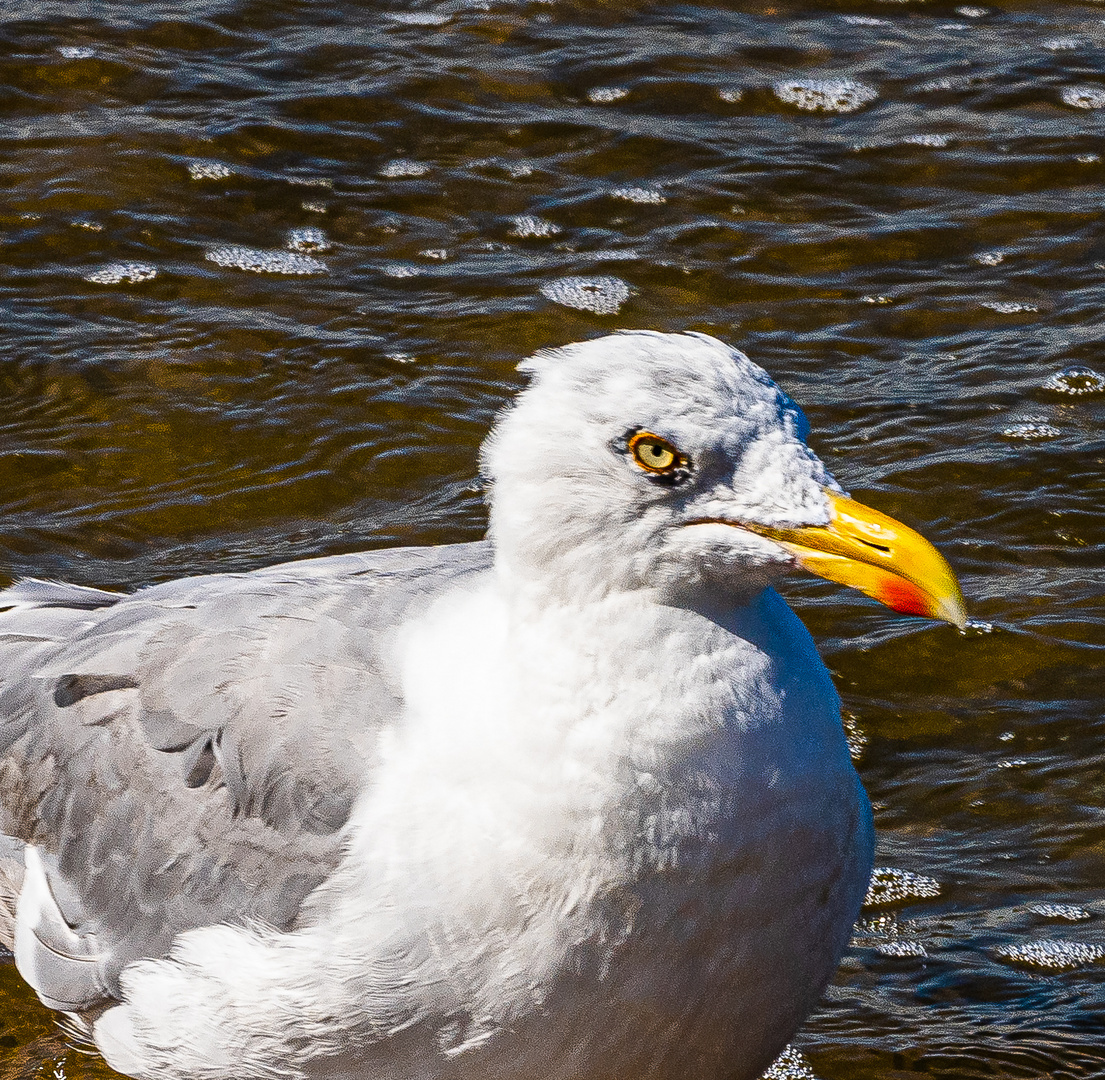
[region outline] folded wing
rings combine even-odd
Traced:
[[[371,781],[380,733],[401,718],[402,700],[388,657],[398,627],[440,593],[490,565],[486,545],[475,544],[314,559],[242,575],[216,575],[182,580],[124,595],[31,580],[0,593],[0,832],[29,846],[19,867],[19,845],[0,846],[0,878],[10,897],[20,888],[18,920],[5,934],[4,888],[0,886],[0,936],[13,937],[20,970],[47,1004],[78,1013],[118,996],[118,972],[136,958],[164,956],[178,933],[198,926],[256,921],[285,931],[295,926],[305,899],[337,866],[350,809]]]

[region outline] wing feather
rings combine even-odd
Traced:
[[[294,927],[305,897],[333,871],[341,855],[342,831],[354,802],[371,782],[380,733],[400,717],[403,699],[388,656],[396,630],[409,617],[464,577],[487,572],[491,556],[484,543],[427,549],[404,549],[306,561],[250,573],[185,579],[123,595],[45,582],[24,582],[0,594],[0,831],[29,845],[42,880],[31,875],[42,934],[22,935],[31,982],[45,1000],[89,1009],[97,996],[118,995],[118,972],[134,959],[163,956],[181,931],[222,922],[260,921],[282,930]]]

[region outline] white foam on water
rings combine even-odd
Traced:
[[[841,17],[843,22],[853,25],[868,26],[881,26],[890,25],[889,20],[869,16],[855,15],[843,15]]]
[[[520,238],[546,238],[557,235],[562,231],[561,227],[550,221],[533,215],[521,215],[512,219],[509,235]]]
[[[382,166],[379,171],[379,175],[388,178],[412,178],[424,176],[430,172],[430,167],[427,163],[406,159],[396,159]]]
[[[878,95],[876,90],[867,84],[848,78],[829,78],[825,79],[795,79],[778,82],[773,87],[776,97],[784,103],[805,111],[837,113],[847,113],[855,111],[875,100]]]
[[[1078,906],[1066,904],[1046,902],[1037,902],[1026,905],[1026,910],[1033,914],[1046,918],[1052,918],[1067,921],[1084,921],[1093,918],[1093,913],[1086,909]]]
[[[1003,262],[1006,256],[1005,252],[998,250],[977,253],[971,258],[980,265],[989,266],[995,266]]]
[[[809,1062],[801,1052],[792,1046],[788,1045],[776,1060],[762,1076],[760,1080],[818,1080]]]
[[[57,51],[63,58],[76,60],[93,58],[97,56],[97,50],[89,46],[59,46]]]
[[[330,250],[332,246],[322,229],[312,226],[292,228],[287,235],[285,246],[291,251],[304,253],[313,252],[324,252]]]
[[[655,188],[640,186],[628,186],[614,189],[609,192],[610,197],[637,204],[650,205],[664,204],[667,200],[661,191]]]
[[[449,255],[447,249],[425,249],[418,252],[420,257],[436,261],[444,261],[448,259]]]
[[[539,290],[546,298],[564,306],[603,315],[616,314],[631,294],[628,284],[620,279],[612,276],[583,277],[571,276],[544,283]]]
[[[1059,37],[1042,43],[1044,49],[1054,52],[1075,50],[1085,43],[1079,39],[1072,37]]]
[[[929,133],[925,133],[908,136],[902,140],[903,143],[934,148],[943,148],[948,146],[951,141],[951,137],[943,134]]]
[[[1038,311],[1038,307],[1033,304],[1017,301],[983,301],[981,306],[1002,314],[1011,314]]]
[[[406,25],[425,27],[442,26],[450,20],[451,16],[447,13],[429,12],[396,12],[386,15],[391,21]]]
[[[224,179],[233,175],[234,170],[224,163],[216,161],[195,161],[188,164],[188,170],[190,177],[194,180],[211,180]]]
[[[157,276],[158,272],[156,268],[148,264],[134,262],[110,263],[109,264],[84,276],[84,280],[91,283],[108,285],[123,284],[134,284],[152,280]]]
[[[919,942],[910,940],[897,939],[878,943],[875,948],[877,952],[884,956],[896,958],[926,958],[928,953],[924,945]]]
[[[318,201],[305,201],[301,203],[301,208],[307,212],[320,213],[325,213],[328,209],[326,204]]]
[[[1062,434],[1061,429],[1041,420],[1030,420],[1011,425],[1003,429],[1001,433],[1005,438],[1033,441],[1045,440],[1057,437]]]
[[[309,255],[286,251],[257,249],[239,245],[221,245],[205,251],[205,259],[223,267],[233,268],[255,273],[302,276],[324,274],[328,272],[325,264]]]
[[[390,264],[383,267],[383,273],[387,276],[398,279],[418,276],[423,272],[419,267],[406,264]]]
[[[1067,86],[1061,90],[1060,95],[1062,102],[1070,106],[1085,109],[1096,109],[1105,108],[1105,88],[1085,85]]]
[[[858,761],[862,756],[864,750],[869,741],[869,737],[862,729],[857,718],[852,714],[846,711],[842,711],[842,723],[850,756],[853,761]]]
[[[989,13],[986,8],[974,6],[960,6],[955,9],[956,13],[964,17],[971,18],[980,18]]]
[[[1083,366],[1070,366],[1050,376],[1042,385],[1042,389],[1070,396],[1081,396],[1105,393],[1105,376],[1091,368]]]
[[[589,101],[598,104],[603,104],[615,102],[626,98],[629,94],[629,90],[623,87],[611,86],[606,87],[597,87],[590,90],[587,95]]]
[[[70,223],[72,227],[84,229],[89,231],[98,232],[103,231],[104,226],[100,223],[96,221],[88,219],[76,219]]]
[[[1105,957],[1105,947],[1099,944],[1049,939],[1040,939],[1032,941],[1013,943],[997,946],[992,952],[1000,959],[1021,964],[1055,970],[1066,970],[1094,963]]]
[[[863,906],[882,906],[917,899],[933,898],[939,896],[941,891],[940,883],[934,878],[902,869],[890,867],[877,867],[873,870]]]
[[[718,97],[723,101],[730,104],[740,103],[744,96],[744,91],[739,88],[723,88],[718,91]]]

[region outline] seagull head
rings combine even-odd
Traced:
[[[644,588],[668,600],[700,593],[748,598],[797,567],[854,587],[898,610],[965,624],[962,598],[950,567],[927,541],[896,520],[851,500],[807,444],[808,424],[799,407],[745,354],[707,335],[624,332],[538,354],[521,367],[533,380],[497,424],[483,451],[484,470],[491,482],[491,537],[503,572],[571,597]]]

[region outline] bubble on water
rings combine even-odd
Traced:
[[[521,215],[512,219],[509,235],[520,238],[546,238],[557,235],[562,231],[560,227],[551,221],[532,215]]]
[[[1039,420],[1027,420],[1009,426],[1003,429],[1001,433],[1005,438],[1033,441],[1045,440],[1057,437],[1062,433],[1060,429],[1046,422]]]
[[[59,46],[57,51],[63,58],[77,60],[94,58],[97,54],[97,50],[89,46]]]
[[[593,103],[610,103],[621,100],[627,97],[629,93],[628,89],[622,87],[612,86],[606,87],[597,87],[590,90],[587,95],[589,101]]]
[[[1010,731],[999,733],[998,740],[1005,742],[1013,741],[1016,737],[1014,732]]]
[[[1003,262],[1006,256],[1005,252],[998,250],[993,251],[977,253],[971,257],[974,261],[981,265],[990,266],[996,266]]]
[[[1085,109],[1096,109],[1105,108],[1105,88],[1085,85],[1077,85],[1062,88],[1060,95],[1061,101],[1070,106]]]
[[[809,1062],[801,1052],[792,1046],[788,1045],[776,1060],[762,1076],[760,1080],[818,1080]]]
[[[1080,396],[1105,393],[1105,376],[1091,368],[1083,366],[1070,366],[1052,375],[1043,383],[1042,388],[1045,390],[1070,396]]]
[[[1078,163],[1085,164],[1092,164],[1099,163],[1101,159],[1100,155],[1093,153],[1077,154],[1075,159]]]
[[[876,944],[876,951],[884,956],[898,958],[924,958],[928,956],[927,950],[920,942],[900,939],[882,942]]]
[[[325,264],[309,255],[277,250],[256,249],[238,245],[221,245],[205,251],[205,259],[223,267],[233,268],[256,273],[268,273],[284,275],[314,275],[328,273]]]
[[[838,79],[804,79],[788,80],[776,83],[773,89],[780,101],[805,111],[819,111],[835,113],[850,113],[875,100],[878,95],[873,87],[853,79],[842,78]]]
[[[730,104],[735,104],[740,102],[744,96],[744,90],[737,88],[725,88],[718,91],[718,97],[723,101]]]
[[[616,314],[631,294],[629,286],[621,279],[611,276],[583,277],[571,276],[550,281],[540,286],[540,291],[546,298],[568,307],[604,315]]]
[[[943,148],[948,146],[951,140],[950,136],[941,134],[931,133],[917,134],[902,139],[903,143],[935,148]]]
[[[962,632],[972,631],[976,633],[981,633],[988,634],[993,632],[994,628],[993,624],[984,620],[969,617],[966,622]]]
[[[997,946],[992,952],[1000,959],[1016,963],[1056,970],[1067,970],[1096,962],[1105,957],[1105,946],[1097,944],[1050,939],[1041,939]]]
[[[332,245],[321,228],[310,226],[292,228],[287,235],[285,246],[292,251],[305,253],[310,252],[324,252],[330,250]]]
[[[1010,314],[1032,312],[1038,312],[1038,306],[1026,302],[1016,301],[983,301],[981,306],[1002,314]]]
[[[865,906],[882,906],[916,899],[939,897],[941,890],[940,883],[934,878],[893,867],[877,867],[873,870],[864,903]]]
[[[1027,905],[1026,910],[1036,915],[1046,918],[1060,919],[1066,921],[1084,921],[1093,918],[1093,913],[1082,907],[1067,904],[1046,902],[1035,902]]]
[[[884,306],[893,303],[892,298],[884,295],[865,295],[860,298],[860,301],[868,304]]]
[[[613,198],[637,204],[648,205],[656,205],[665,203],[667,199],[660,190],[651,187],[637,186],[628,186],[612,189],[609,194]]]
[[[133,262],[122,262],[109,264],[84,276],[84,280],[91,283],[108,285],[123,284],[134,284],[152,280],[157,276],[158,272],[156,268],[148,264]]]
[[[190,177],[194,180],[211,180],[224,179],[233,175],[233,169],[221,162],[215,161],[195,161],[188,164],[188,170]]]
[[[384,165],[379,171],[379,175],[388,178],[411,178],[424,176],[429,173],[430,167],[427,163],[406,159],[396,159]]]

